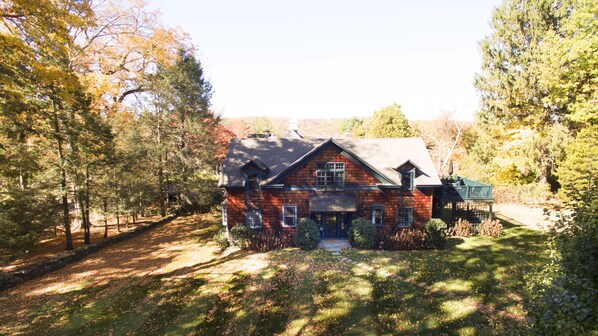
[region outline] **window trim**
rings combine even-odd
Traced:
[[[409,228],[413,227],[414,221],[414,214],[413,216],[414,208],[412,207],[398,207],[397,212],[397,228]],[[400,221],[401,217],[401,212],[403,212],[408,215],[408,221],[407,225],[401,225]]]
[[[378,227],[384,226],[385,214],[384,215],[385,209],[385,208],[384,204],[372,204],[370,208],[371,210],[370,219],[371,217],[371,222],[377,226]],[[374,216],[375,210],[381,210],[381,223],[377,224],[374,220],[375,217]]]
[[[263,222],[262,211],[259,209],[246,209],[246,226],[250,228],[251,229],[261,229],[263,226]],[[250,217],[252,213],[257,216],[257,222],[259,222],[259,225],[256,225],[252,226],[250,222]]]
[[[344,162],[321,162],[316,164],[316,189],[324,191],[329,190],[343,190],[345,185],[345,181],[346,165]],[[330,185],[326,184],[326,181],[331,177],[332,184]],[[320,184],[321,177],[325,178],[324,179],[324,185]],[[337,178],[342,173],[342,179]],[[324,174],[324,176],[320,176],[320,174]],[[331,176],[326,176],[331,173]]]
[[[283,227],[296,227],[298,222],[298,212],[297,205],[283,205],[282,208],[282,223],[281,223]],[[285,218],[291,218],[287,216],[285,216],[285,208],[293,208],[294,210],[294,214],[293,218],[294,224],[292,225],[287,225],[285,221]]]

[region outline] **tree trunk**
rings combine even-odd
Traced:
[[[107,218],[107,214],[108,208],[107,210],[108,204],[107,199],[104,199],[103,202],[103,206],[104,212],[103,210],[104,228],[104,238],[108,238],[108,227]]]
[[[85,207],[84,200],[83,191],[79,191],[78,201],[80,210],[82,226],[84,231],[84,243],[87,245],[91,244],[90,243],[89,230],[89,224],[87,221],[85,214]]]
[[[61,130],[58,118],[56,114],[56,110],[54,110],[54,128],[57,144],[60,172],[61,201],[62,205],[63,215],[63,225],[65,230],[66,250],[73,250],[73,244],[70,223],[69,207],[68,203],[67,184],[66,161],[64,156],[63,147],[63,143],[62,138],[60,134]]]
[[[84,209],[84,213],[85,221],[87,225],[86,228],[87,228],[85,238],[85,243],[90,245],[91,241],[90,235],[91,237],[90,228],[91,230],[90,213],[90,176],[89,165],[86,165],[86,170],[84,198],[84,202],[85,206]]]
[[[166,217],[166,206],[165,202],[166,200],[164,196],[165,192],[164,183],[164,161],[162,149],[160,148],[161,144],[160,121],[158,119],[157,134],[157,142],[159,150],[159,165],[158,178],[160,201],[160,213],[162,217]]]
[[[116,209],[116,224],[117,232],[121,233],[120,232],[120,210],[119,203],[117,200]]]

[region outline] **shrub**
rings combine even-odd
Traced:
[[[582,190],[589,194],[586,200],[576,208],[571,216],[562,214],[554,223],[554,227],[549,230],[548,246],[550,253],[550,260],[539,273],[532,277],[528,285],[528,299],[525,306],[531,323],[531,333],[539,335],[596,335],[598,328],[598,280],[598,203],[596,188],[588,185],[588,190]]]
[[[423,230],[410,228],[404,228],[397,231],[381,232],[378,236],[378,242],[377,244],[378,248],[386,250],[417,250],[428,249],[429,245],[427,235]]]
[[[468,221],[460,218],[455,224],[449,231],[449,235],[457,236],[462,237],[467,237],[474,236],[475,234],[475,230],[472,224]]]
[[[244,249],[248,248],[249,240],[251,233],[250,229],[246,225],[238,224],[230,229],[230,238],[232,245]]]
[[[447,226],[445,222],[440,219],[434,218],[424,224],[424,228],[427,235],[430,246],[435,249],[443,249],[447,246],[446,232]]]
[[[497,220],[494,220],[484,219],[480,225],[479,226],[479,234],[483,236],[497,237],[502,235],[503,233],[503,227],[501,223]]]
[[[296,229],[296,235],[294,239],[295,245],[303,250],[310,250],[316,248],[320,242],[321,238],[320,230],[316,222],[308,218],[302,218],[299,222]]]
[[[370,221],[366,219],[362,218],[357,218],[352,221],[352,225],[348,232],[351,245],[358,248],[365,249],[371,249],[375,247],[376,241],[376,233],[377,233],[375,225]]]
[[[293,235],[289,233],[282,233],[262,231],[255,231],[251,233],[248,244],[248,249],[259,252],[266,252],[274,250],[293,246]]]
[[[213,239],[220,248],[222,252],[223,251],[226,250],[230,245],[230,243],[227,237],[226,230],[225,228],[221,228],[213,237]]]

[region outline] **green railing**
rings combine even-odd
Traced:
[[[464,178],[457,178],[459,179],[449,182],[445,182],[442,187],[437,190],[437,195],[444,201],[476,200],[492,200],[492,186]]]

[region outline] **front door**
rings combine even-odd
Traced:
[[[348,229],[350,222],[350,218],[351,214],[343,212],[321,212],[319,213],[314,213],[313,219],[319,224],[322,231],[322,238],[336,239],[341,238],[348,238]]]

